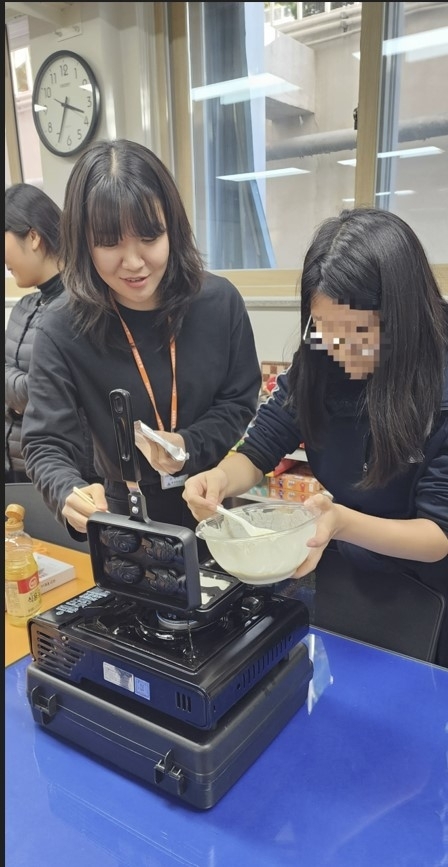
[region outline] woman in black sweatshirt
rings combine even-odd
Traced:
[[[152,442],[141,460],[141,484],[149,517],[156,521],[192,527],[196,524],[181,496],[186,475],[211,467],[227,453],[241,437],[256,411],[261,375],[250,320],[241,294],[228,280],[205,271],[183,204],[170,172],[153,152],[136,142],[121,140],[96,142],[84,151],[71,172],[66,188],[62,222],[62,250],[67,297],[56,300],[49,315],[38,325],[29,384],[29,400],[24,419],[22,441],[27,471],[49,507],[71,533],[85,535],[88,516],[98,509],[128,515],[128,491],[121,474],[109,399],[110,390],[122,389],[130,393],[134,419],[142,422],[187,454],[184,462],[175,461],[162,446]],[[96,468],[106,483],[88,485],[82,470],[82,438],[75,411],[82,406],[94,438]],[[91,507],[73,488],[85,487],[93,500]]]

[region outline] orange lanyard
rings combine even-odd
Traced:
[[[153,391],[149,378],[131,332],[120,313],[112,293],[110,293],[110,300],[115,311],[118,316],[132,351],[135,362],[147,391],[154,410],[159,431],[163,431],[164,427],[157,408]],[[170,341],[170,354],[173,378],[172,383],[171,408],[171,432],[175,431],[177,420],[177,395],[176,372],[176,350],[174,337]]]

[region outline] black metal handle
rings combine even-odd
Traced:
[[[141,473],[135,445],[134,432],[134,423],[130,393],[122,389],[115,389],[110,392],[109,396],[113,420],[121,473],[124,481],[137,483],[141,478]]]

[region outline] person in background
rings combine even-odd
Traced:
[[[20,445],[23,414],[28,400],[28,374],[36,329],[47,313],[49,304],[63,293],[64,287],[60,272],[60,227],[61,211],[54,201],[40,189],[30,184],[18,183],[5,190],[5,264],[20,289],[36,287],[34,291],[23,296],[12,308],[5,334],[5,474],[7,482],[29,482]],[[84,461],[87,477],[92,480],[99,480],[93,468],[93,449],[90,435],[84,420],[83,425]]]
[[[184,497],[197,520],[210,516],[223,499],[246,492],[303,440],[312,472],[334,498],[315,494],[306,504],[321,509],[315,536],[307,543],[311,552],[294,577],[300,578],[315,570],[328,543],[336,544],[341,556],[361,570],[379,569],[391,575],[401,570],[448,597],[448,307],[437,285],[421,243],[409,226],[395,214],[369,207],[344,211],[320,225],[305,257],[301,282],[302,339],[288,371],[278,376],[276,389],[261,407],[236,453],[223,459],[216,468],[187,479]],[[448,667],[448,616],[444,619],[437,660]]]
[[[88,517],[97,509],[128,515],[128,490],[122,478],[109,399],[110,390],[123,389],[131,395],[133,417],[158,432],[163,439],[185,451],[186,461],[175,461],[161,445],[151,442],[145,456],[138,454],[142,477],[140,483],[150,519],[195,528],[196,522],[181,496],[186,475],[210,468],[234,446],[255,414],[262,378],[248,313],[239,291],[226,279],[206,272],[180,196],[170,172],[154,153],[138,143],[126,140],[96,142],[84,151],[72,170],[66,188],[62,222],[62,250],[67,297],[38,326],[29,382],[29,399],[24,418],[22,444],[27,471],[49,507],[74,537],[84,536]],[[75,414],[76,407],[83,406],[93,435],[97,467],[106,482],[87,486],[81,470],[82,438]],[[76,486],[92,497],[91,506],[73,490]]]

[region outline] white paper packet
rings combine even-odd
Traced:
[[[174,445],[166,440],[151,428],[139,420],[134,422],[135,442],[137,446],[149,461],[150,451],[148,447],[147,440],[152,441],[163,447],[164,449],[173,459],[182,463],[189,458],[189,454],[179,447]]]

